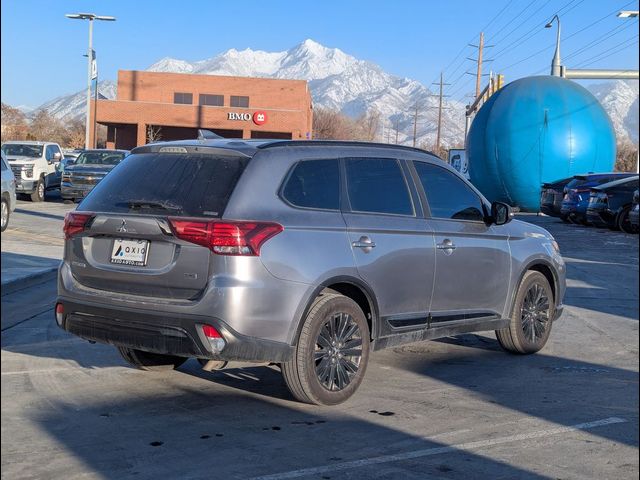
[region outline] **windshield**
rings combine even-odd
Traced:
[[[4,144],[1,148],[5,155],[10,156],[24,156],[28,157],[37,158],[42,156],[43,149],[43,145],[17,144]]]
[[[79,155],[75,161],[75,165],[116,165],[125,157],[125,153],[122,152],[106,151],[104,152],[84,152]]]

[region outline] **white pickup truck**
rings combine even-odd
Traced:
[[[14,174],[16,182],[16,194],[28,194],[33,202],[44,201],[48,178],[54,179],[56,169],[63,157],[60,147],[57,143],[34,141],[9,141],[2,144],[1,148],[5,155]]]

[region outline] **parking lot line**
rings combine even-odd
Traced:
[[[536,438],[541,438],[570,432],[587,430],[599,427],[627,422],[627,420],[618,417],[607,418],[579,424],[536,431],[529,433],[513,435],[491,439],[433,448],[419,450],[358,460],[291,471],[255,477],[251,480],[272,480],[298,478],[310,475],[332,472],[373,465],[449,453],[464,451],[469,451],[501,444],[520,442]]]

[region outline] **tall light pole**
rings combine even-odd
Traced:
[[[85,148],[86,149],[90,148],[90,139],[91,125],[90,120],[91,98],[92,69],[93,57],[92,41],[93,29],[93,20],[114,21],[117,19],[111,16],[101,16],[90,13],[77,13],[75,14],[66,14],[65,16],[70,19],[89,20],[89,39],[87,55],[88,59],[87,80],[86,105]],[[96,84],[96,90],[98,87]]]
[[[554,20],[556,20],[558,25],[557,32],[556,47],[552,63],[551,71],[551,75],[556,76],[562,76],[561,67],[560,49],[561,27],[559,16],[555,15],[545,26],[545,28],[551,28]]]
[[[620,11],[617,15],[617,17],[622,18],[636,18],[638,17],[640,12],[636,10],[637,11],[632,11],[626,10],[628,11]],[[640,153],[639,151],[637,155],[636,169],[636,173],[640,173]]]

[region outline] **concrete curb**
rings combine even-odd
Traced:
[[[54,266],[40,271],[33,274],[24,276],[7,282],[3,282],[1,286],[2,293],[1,294],[2,297],[37,284],[43,283],[52,279],[56,278],[57,274],[58,266]]]

